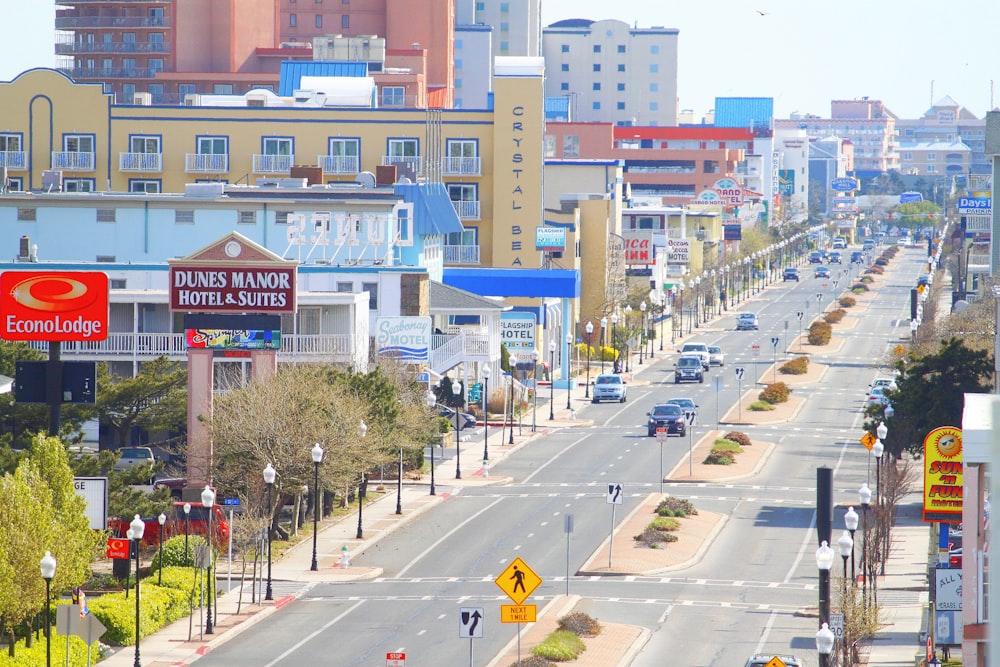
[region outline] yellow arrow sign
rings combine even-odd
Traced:
[[[875,436],[869,432],[866,432],[865,435],[860,438],[860,442],[870,451],[877,440]]]
[[[517,605],[521,605],[541,584],[543,580],[518,556],[510,564],[495,580],[496,585]]]

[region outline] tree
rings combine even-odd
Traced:
[[[187,377],[185,367],[162,356],[142,365],[138,374],[134,377],[112,376],[105,363],[98,366],[98,390],[95,410],[101,421],[114,429],[118,447],[126,446],[131,428],[137,427],[149,430],[183,430],[186,424],[186,391]]]
[[[932,429],[947,425],[960,426],[965,393],[984,393],[990,391],[993,369],[992,354],[985,350],[971,350],[958,337],[942,341],[937,353],[920,357],[899,366],[901,373],[897,381],[898,390],[887,393],[895,411],[892,417],[886,421],[888,436],[885,442],[886,452],[897,456],[906,451],[919,458],[923,452],[923,439]],[[874,422],[866,425],[872,431]]]

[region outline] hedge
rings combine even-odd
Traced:
[[[846,310],[839,308],[824,314],[824,321],[831,324],[835,324],[840,322],[846,314]]]
[[[660,501],[656,509],[656,515],[664,517],[684,517],[698,514],[697,510],[689,500],[669,496]]]
[[[778,382],[767,385],[760,393],[758,397],[759,400],[772,404],[782,403],[787,401],[791,392],[790,388],[784,382]]]
[[[731,431],[724,435],[723,438],[737,443],[742,447],[748,447],[752,445],[750,437],[743,432]]]
[[[807,338],[808,342],[812,345],[825,345],[829,343],[832,337],[832,326],[826,322],[815,322],[810,326]]]
[[[844,308],[847,308],[855,306],[857,302],[855,298],[849,295],[843,295],[838,301],[839,305]]]
[[[735,462],[735,455],[744,451],[737,442],[721,438],[714,441],[711,452],[703,463],[711,465],[729,465]]]
[[[801,375],[808,372],[808,368],[809,358],[805,356],[800,356],[785,363],[779,367],[778,371],[783,374],[794,375]]]
[[[558,629],[571,632],[581,637],[591,637],[599,635],[602,631],[602,626],[597,620],[585,613],[581,612],[574,612],[562,617],[558,621]]]
[[[750,411],[770,411],[776,409],[775,406],[765,401],[760,400],[752,403],[748,406]]]

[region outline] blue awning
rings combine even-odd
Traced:
[[[406,201],[414,204],[414,230],[417,235],[425,235],[459,233],[465,230],[443,183],[408,184],[404,183],[395,183],[394,192]]]

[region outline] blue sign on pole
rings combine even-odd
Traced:
[[[831,189],[835,191],[844,192],[858,189],[858,182],[855,178],[849,177],[840,177],[832,180],[831,183]]]
[[[923,199],[922,194],[918,192],[905,192],[900,194],[899,199],[899,204],[916,203],[924,200]]]

